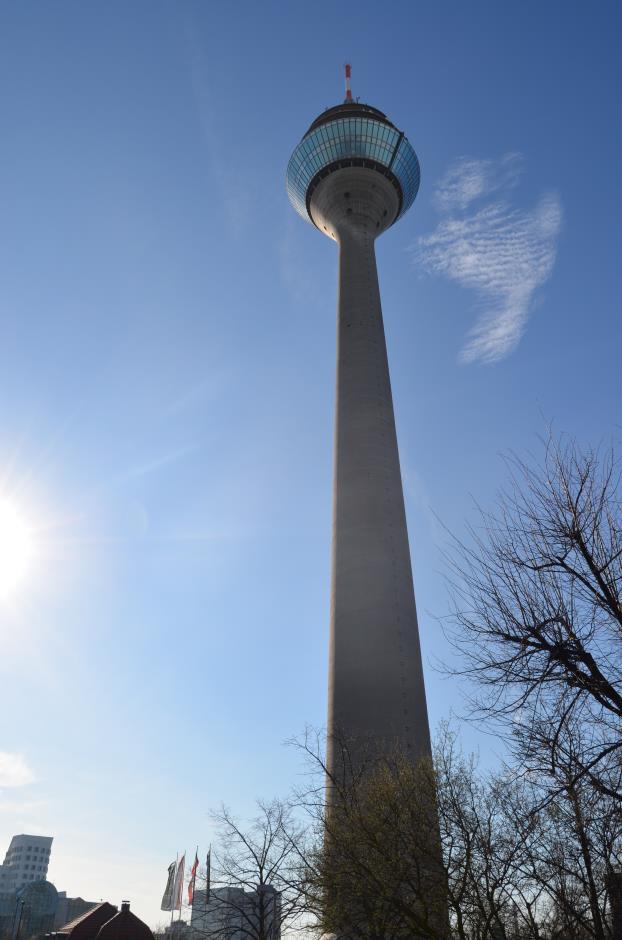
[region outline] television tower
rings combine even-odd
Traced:
[[[356,759],[370,748],[379,753],[397,749],[415,759],[430,755],[430,740],[418,628],[394,414],[374,247],[376,238],[401,217],[412,204],[419,188],[420,170],[416,153],[406,138],[380,110],[352,99],[348,64],[345,102],[324,111],[311,125],[289,160],[286,182],[290,201],[299,214],[339,245],[338,336],[328,714],[328,769],[338,773],[333,743],[344,740]]]

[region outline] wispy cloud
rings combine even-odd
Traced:
[[[24,786],[33,782],[35,777],[22,755],[8,752],[0,752],[0,789],[5,788],[15,788]]]
[[[536,291],[549,277],[554,264],[562,214],[559,197],[552,193],[542,196],[533,210],[523,210],[512,207],[507,198],[483,201],[493,193],[511,189],[516,185],[522,169],[522,160],[518,154],[508,154],[499,162],[463,158],[454,165],[440,182],[435,195],[435,202],[444,216],[433,233],[419,239],[415,254],[416,260],[430,273],[442,276],[476,292],[481,307],[479,316],[460,355],[461,361],[492,363],[505,357],[517,346],[532,308]]]
[[[440,181],[434,194],[434,200],[438,209],[445,212],[465,209],[475,200],[499,190],[513,188],[518,182],[523,170],[523,159],[521,154],[513,152],[503,156],[500,161],[464,157],[454,163]]]

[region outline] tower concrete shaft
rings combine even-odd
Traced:
[[[328,776],[324,864],[325,884],[323,910],[327,925],[343,939],[369,935],[386,921],[371,922],[386,901],[395,919],[395,936],[445,936],[447,923],[444,882],[437,814],[428,761],[431,749],[396,430],[375,255],[375,239],[405,213],[416,197],[420,181],[419,161],[409,141],[380,110],[349,98],[318,116],[291,155],[287,172],[287,191],[295,209],[339,246],[338,330],[327,764]],[[372,853],[381,858],[384,899],[376,910],[368,903],[378,884],[364,880]],[[391,822],[380,826],[381,846],[375,838],[364,845],[370,817],[373,833],[378,805],[396,797]],[[411,905],[408,918],[398,910],[405,897]],[[360,866],[351,863],[361,845],[364,857]],[[388,757],[379,767],[376,758]]]
[[[364,754],[398,750],[414,758],[431,753],[417,618],[395,422],[375,254],[375,237],[393,222],[399,208],[395,187],[373,170],[351,166],[328,175],[313,192],[309,212],[316,225],[339,244],[339,278],[335,447],[328,725],[328,772],[340,772],[335,765],[335,740],[359,761]]]

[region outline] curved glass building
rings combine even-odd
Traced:
[[[418,192],[420,180],[420,168],[417,155],[405,135],[392,124],[383,112],[368,105],[348,101],[342,104],[328,109],[315,120],[291,156],[287,170],[286,181],[288,194],[293,206],[304,219],[313,222],[309,209],[311,197],[319,182],[333,171],[352,166],[359,166],[377,170],[393,184],[399,196],[398,218],[411,206]]]

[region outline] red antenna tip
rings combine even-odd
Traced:
[[[346,63],[345,68],[345,88],[346,92],[345,101],[348,102],[353,100],[350,86],[351,70],[351,65]]]

